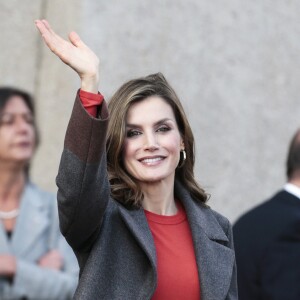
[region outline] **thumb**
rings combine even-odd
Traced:
[[[69,38],[70,42],[75,46],[78,47],[85,46],[85,45],[82,41],[79,36],[76,32],[72,31],[71,33],[70,31]]]

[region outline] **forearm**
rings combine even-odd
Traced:
[[[13,298],[24,297],[31,299],[71,299],[75,291],[78,280],[76,274],[71,274],[61,271],[56,271],[40,267],[33,263],[18,259],[17,264],[17,269],[12,284],[5,285],[5,290],[7,297]]]
[[[108,119],[106,104],[102,103],[102,110],[100,114],[100,119],[93,118],[86,112],[77,96],[66,134],[65,145],[61,160],[58,176],[57,175],[59,213],[61,230],[71,246],[75,249],[79,249],[86,246],[86,242],[92,242],[94,236],[100,228],[102,219],[110,194],[107,174],[105,142],[106,144],[106,131]]]

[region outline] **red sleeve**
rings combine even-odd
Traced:
[[[80,89],[79,94],[80,99],[84,107],[89,114],[94,117],[97,117],[97,110],[103,101],[104,98],[102,94],[99,93],[97,94],[92,93],[84,91]]]

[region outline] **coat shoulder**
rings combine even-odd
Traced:
[[[31,182],[29,182],[26,187],[28,193],[33,194],[36,196],[36,201],[46,202],[49,204],[56,204],[56,198],[55,194],[44,190],[39,187],[35,184]]]
[[[231,224],[229,220],[224,216],[216,211],[210,208],[211,211],[216,220],[222,228],[227,235],[228,230],[231,228]]]

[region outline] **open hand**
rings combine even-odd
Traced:
[[[98,93],[99,75],[99,59],[92,50],[83,43],[79,36],[76,32],[72,32],[68,35],[70,42],[65,40],[54,32],[46,20],[36,20],[35,24],[40,33],[43,38],[45,43],[52,52],[57,56],[66,64],[76,71],[81,79],[81,88],[86,91],[94,93]]]

